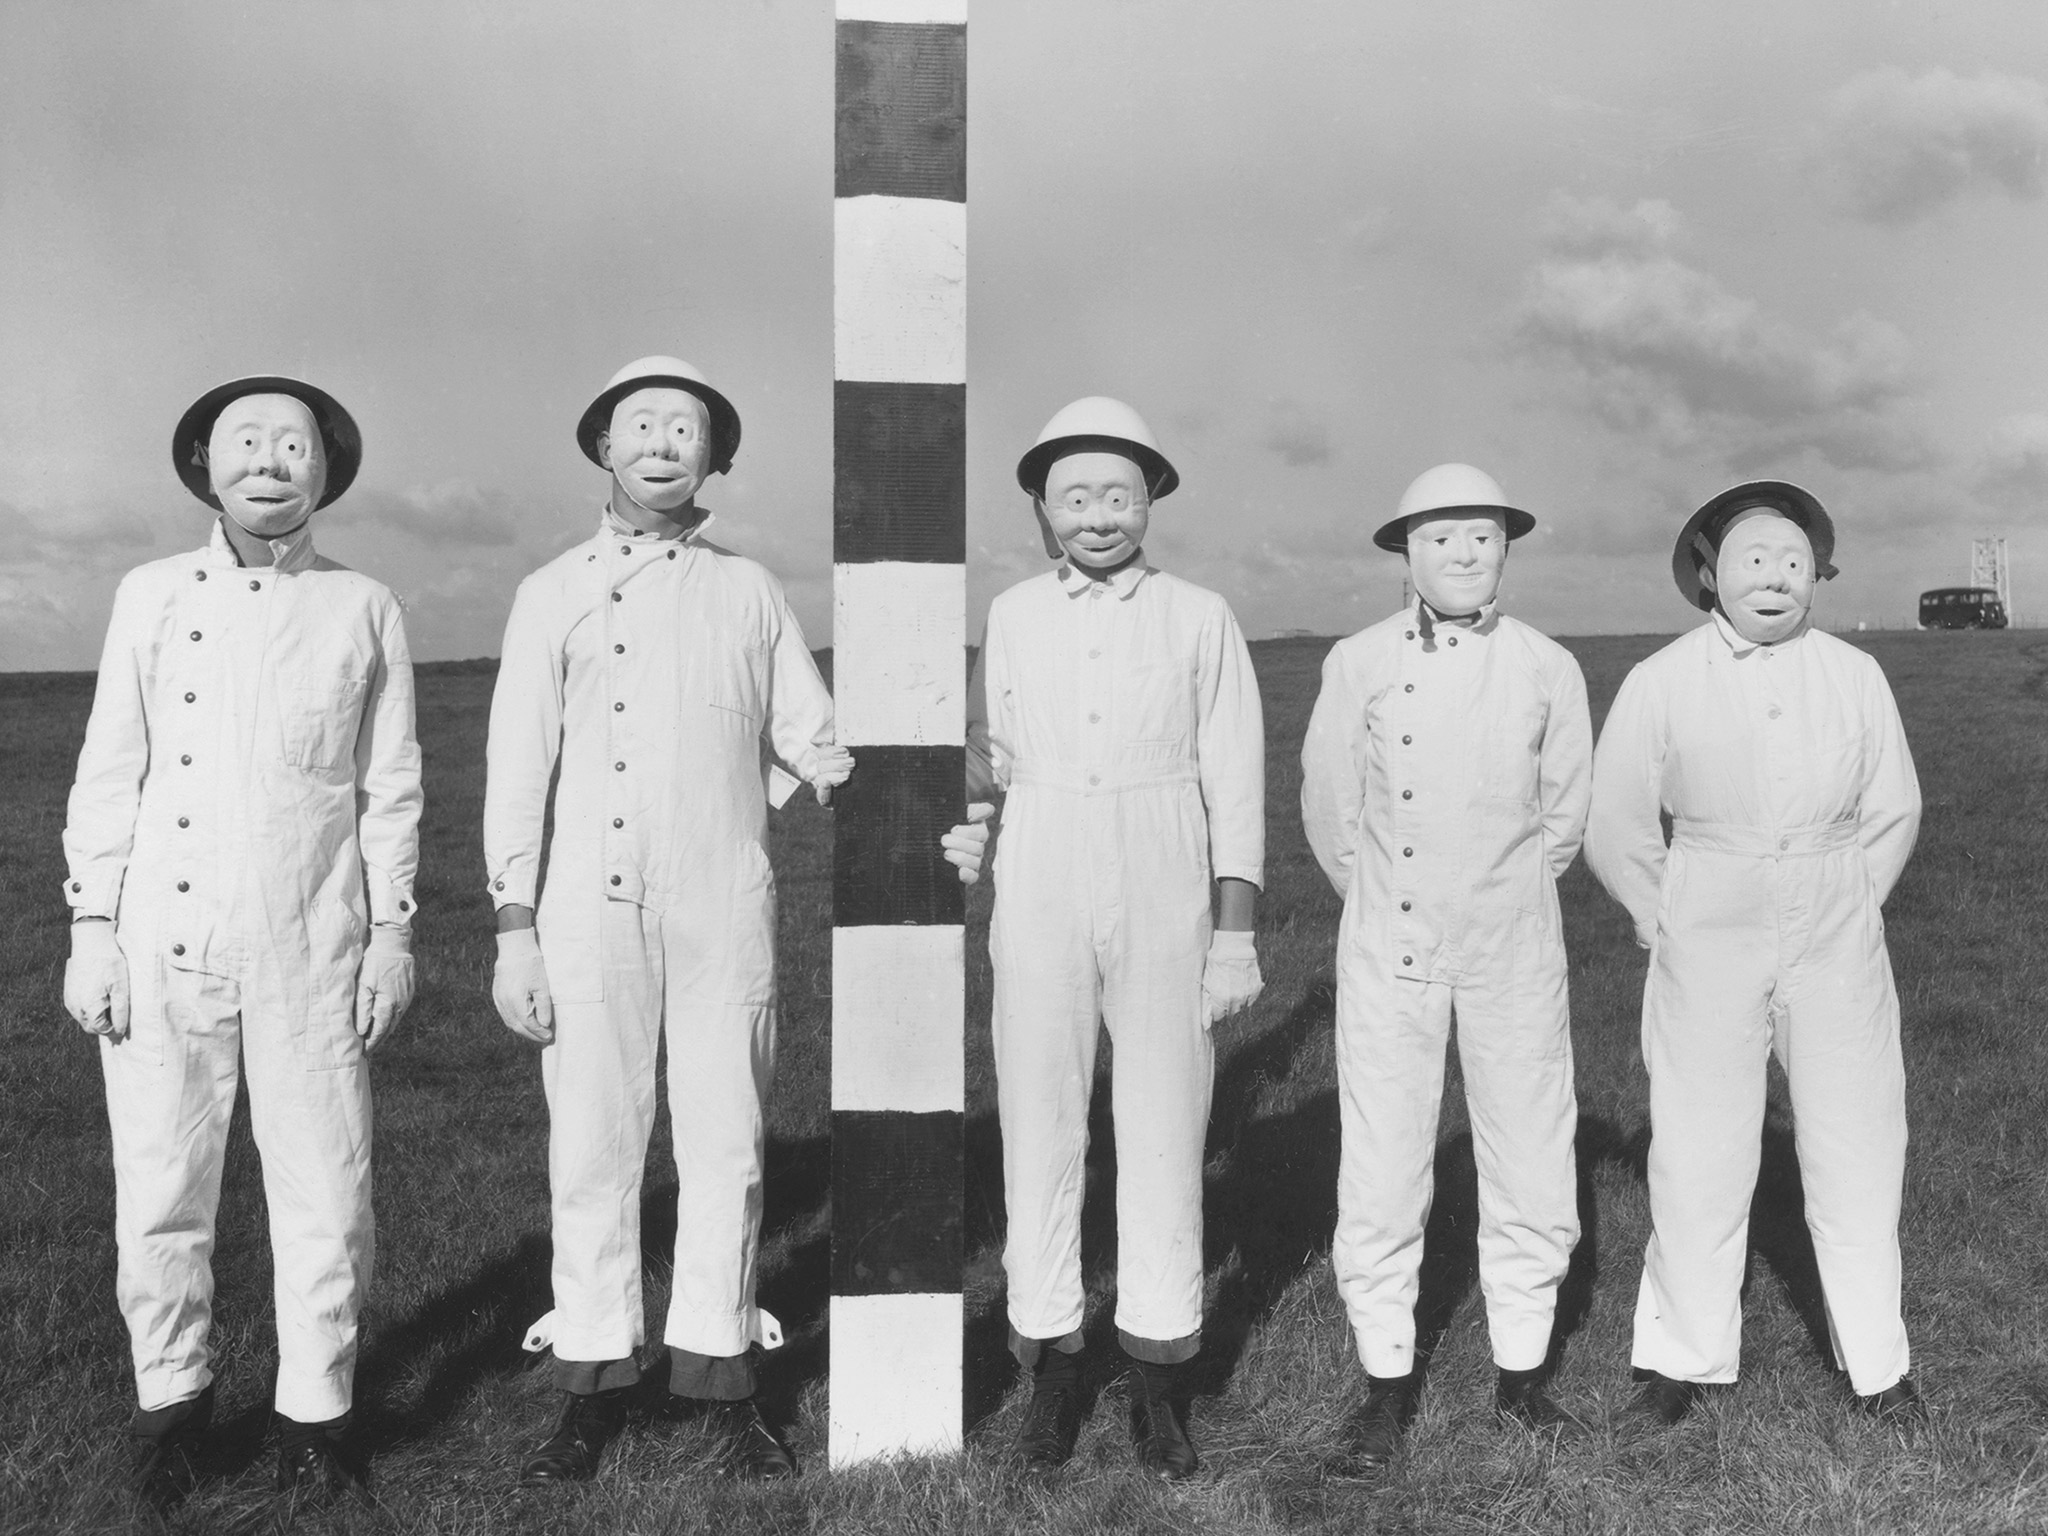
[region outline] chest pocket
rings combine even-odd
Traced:
[[[749,642],[727,639],[710,644],[690,658],[685,674],[689,679],[688,694],[715,708],[743,717],[753,727],[758,728],[763,720],[768,701],[771,660],[767,649]]]
[[[1118,680],[1118,734],[1124,743],[1131,746],[1192,742],[1194,717],[1192,677],[1186,668],[1173,662],[1136,665],[1123,671]]]
[[[339,679],[320,687],[288,686],[279,689],[278,706],[284,758],[293,767],[331,780],[351,774],[366,689],[361,679]]]

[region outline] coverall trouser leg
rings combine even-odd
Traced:
[[[1337,1034],[1341,1138],[1338,1218],[1332,1261],[1365,1368],[1373,1376],[1404,1376],[1414,1369],[1417,1300],[1426,1225],[1434,1197],[1434,1163],[1453,1006],[1473,1140],[1479,1199],[1479,1266],[1494,1359],[1502,1369],[1529,1370],[1542,1366],[1550,1348],[1557,1294],[1579,1236],[1574,1138],[1577,1118],[1562,948],[1531,940],[1515,967],[1498,978],[1447,985],[1362,974],[1364,957],[1347,959],[1340,974]]]
[[[292,1031],[306,1025],[262,1004],[263,982],[170,970],[159,984],[139,967],[130,1038],[100,1044],[113,1134],[117,1198],[118,1296],[130,1332],[140,1408],[160,1408],[194,1396],[212,1380],[208,1346],[213,1288],[211,1260],[225,1146],[241,1060],[247,1062],[253,1129],[262,1162],[272,1250],[280,1362],[274,1405],[280,1414],[306,1423],[336,1419],[351,1409],[359,1310],[374,1264],[374,1219],[371,1204],[371,1111],[367,1064],[360,1050],[345,1053],[343,1066],[310,1069]]]
[[[1200,988],[1211,922],[1205,845],[1188,828],[1201,811],[1197,787],[1172,783],[1114,796],[1067,795],[1038,786],[1013,792],[1005,816],[991,945],[996,987],[993,1028],[1003,1140],[1008,1228],[1004,1256],[1011,1327],[1021,1340],[1062,1340],[1082,1327],[1084,1302],[1080,1245],[1088,1115],[1098,1030],[1106,1023],[1116,1051],[1112,1096],[1117,1169],[1117,1326],[1127,1353],[1158,1363],[1177,1363],[1198,1352],[1203,1290],[1202,1166],[1215,1060]]]
[[[1760,1162],[1768,1054],[1775,1044],[1790,1089],[1809,1233],[1813,1240],[1837,1359],[1859,1394],[1881,1392],[1909,1370],[1910,1355],[1900,1309],[1901,1273],[1897,1233],[1907,1137],[1896,995],[1861,851],[1854,847],[1775,860],[1674,846],[1666,873],[1666,910],[1646,986],[1643,1045],[1651,1081],[1652,1137],[1649,1176],[1653,1226],[1636,1311],[1634,1364],[1680,1380],[1727,1383],[1737,1380],[1749,1210]]]
[[[608,902],[603,920],[604,1000],[594,1003],[556,1003],[556,1041],[543,1052],[543,1078],[551,1113],[550,1164],[557,1371],[572,1390],[599,1390],[637,1380],[634,1352],[645,1340],[640,1223],[644,1168],[655,1108],[657,1051],[666,1030],[668,1088],[678,1185],[673,1286],[664,1337],[676,1357],[672,1385],[691,1396],[746,1397],[754,1385],[744,1357],[752,1338],[755,1267],[762,1207],[763,1105],[773,1074],[774,1004],[736,1003],[703,996],[687,982],[704,968],[690,962],[691,946],[705,941],[679,918],[626,902]]]

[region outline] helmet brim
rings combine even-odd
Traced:
[[[1767,480],[1742,483],[1721,492],[1697,509],[1685,523],[1673,547],[1672,578],[1689,605],[1709,613],[1715,607],[1715,594],[1701,576],[1701,561],[1711,564],[1728,525],[1740,512],[1760,507],[1776,511],[1803,529],[1812,547],[1818,580],[1832,579],[1838,572],[1832,561],[1836,533],[1830,516],[1815,495],[1790,482]]]
[[[316,510],[334,502],[347,490],[359,470],[362,453],[361,433],[353,417],[330,394],[301,380],[280,376],[249,376],[221,384],[201,395],[182,415],[175,430],[172,448],[174,468],[186,489],[218,512],[223,506],[212,488],[206,454],[213,427],[223,410],[235,400],[256,394],[284,394],[307,405],[321,434],[327,465],[326,483]]]
[[[576,431],[578,445],[592,462],[604,468],[597,442],[609,431],[610,419],[619,401],[643,388],[672,387],[684,390],[701,400],[707,407],[712,440],[711,473],[724,473],[731,468],[740,442],[741,426],[738,411],[722,393],[702,381],[672,374],[654,374],[623,380],[610,386],[596,396],[581,416]]]
[[[1176,469],[1158,450],[1128,438],[1101,434],[1077,434],[1054,438],[1034,445],[1020,458],[1017,468],[1017,482],[1028,494],[1042,499],[1046,479],[1053,464],[1063,457],[1086,452],[1103,452],[1121,455],[1137,463],[1146,479],[1148,494],[1154,501],[1170,494],[1180,484]]]
[[[1536,517],[1524,510],[1503,505],[1473,504],[1473,505],[1430,508],[1399,516],[1382,525],[1374,534],[1373,543],[1389,553],[1406,554],[1408,546],[1408,531],[1413,524],[1426,519],[1497,514],[1503,516],[1507,538],[1511,542],[1533,531],[1537,524]]]

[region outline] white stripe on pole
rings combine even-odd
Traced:
[[[963,1364],[964,1312],[961,1294],[909,1294],[832,1297],[829,1310],[832,1368],[828,1433],[833,1466],[893,1455],[954,1452],[960,1448],[960,1381]]]
[[[835,378],[870,382],[960,384],[966,380],[966,204],[934,199],[869,195],[835,200]]]
[[[964,1001],[961,977],[964,960],[964,929],[957,925],[874,925],[841,928],[835,931],[832,959],[833,1000],[831,1106],[836,1111],[958,1112],[964,1099]]]
[[[842,21],[870,21],[906,24],[927,23],[963,25],[967,22],[967,0],[837,0],[836,19]]]
[[[963,565],[886,562],[841,563],[834,566],[834,697],[838,743],[853,748],[872,744],[956,746],[964,741],[965,675],[965,582]]]

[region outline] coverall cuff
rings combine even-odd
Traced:
[[[365,882],[369,920],[374,925],[408,927],[416,911],[416,903],[410,881],[401,883],[386,879],[378,870],[367,870]]]
[[[1084,1346],[1083,1333],[1077,1329],[1057,1338],[1049,1339],[1026,1338],[1013,1328],[1009,1332],[1009,1345],[1012,1355],[1026,1371],[1035,1370],[1045,1351],[1051,1349],[1070,1355],[1080,1354]]]
[[[1233,863],[1219,860],[1212,866],[1212,878],[1217,880],[1228,879],[1242,880],[1263,891],[1263,866],[1259,863]]]
[[[532,908],[536,903],[535,889],[537,882],[535,870],[530,865],[522,868],[509,868],[495,872],[489,877],[488,892],[495,910],[511,904]]]
[[[555,1385],[562,1390],[579,1395],[589,1395],[634,1386],[642,1378],[637,1359],[630,1356],[622,1359],[603,1361],[578,1361],[556,1357],[553,1372]]]
[[[206,1372],[193,1372],[188,1375],[198,1383],[192,1390],[162,1405],[151,1407],[137,1406],[131,1416],[128,1431],[130,1437],[155,1440],[191,1416],[210,1379],[200,1380]]]
[[[63,885],[65,898],[73,919],[86,918],[114,919],[117,913],[123,870],[116,868],[109,871],[93,869],[74,873]]]
[[[756,1377],[751,1353],[729,1356],[710,1356],[670,1345],[670,1394],[681,1397],[726,1402],[751,1398],[756,1390]]]
[[[1124,1353],[1134,1360],[1150,1364],[1165,1365],[1177,1365],[1192,1359],[1199,1353],[1201,1337],[1199,1330],[1189,1335],[1169,1340],[1156,1340],[1139,1337],[1119,1328],[1117,1334],[1119,1344]]]

